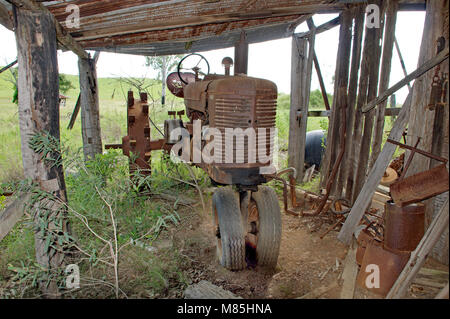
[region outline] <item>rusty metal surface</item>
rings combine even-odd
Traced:
[[[143,175],[151,175],[151,164],[150,162],[152,150],[166,149],[168,151],[165,139],[151,140],[151,132],[149,124],[149,107],[146,93],[140,93],[139,99],[135,99],[132,91],[128,91],[127,110],[127,117],[128,121],[127,126],[127,131],[128,135],[122,138],[122,144],[111,144],[105,145],[105,149],[122,149],[124,155],[130,158],[130,172],[131,176],[137,169]]]
[[[371,291],[382,296],[386,296],[390,289],[393,285],[409,259],[410,253],[388,251],[381,246],[370,242],[367,245],[362,262],[360,271],[357,277],[357,284],[363,288]],[[372,288],[367,287],[366,282],[371,280],[367,277],[374,274],[369,265],[374,265],[378,266],[379,272],[380,284],[379,288],[374,287]]]
[[[328,13],[337,12],[349,6],[344,3],[340,3],[333,0],[278,0],[258,1],[236,0],[171,0],[167,1],[149,0],[74,0],[69,2],[80,7],[80,27],[76,29],[66,28],[74,39],[78,41],[84,48],[125,53],[153,55],[186,53],[191,51],[181,48],[188,42],[193,42],[196,50],[200,49],[207,50],[233,46],[236,39],[234,33],[242,29],[249,32],[258,27],[272,39],[291,36],[293,31],[292,24],[298,23],[299,19],[313,13]],[[66,20],[71,12],[66,10],[68,1],[44,1],[43,3],[63,26],[66,27]],[[253,34],[249,39],[251,44],[255,41],[264,41],[264,37],[257,38]],[[164,42],[170,47],[158,45],[145,47],[145,45]],[[195,42],[203,40],[208,41],[200,46]]]
[[[395,183],[390,186],[391,196],[396,204],[403,206],[419,202],[440,194],[449,190],[449,174],[445,164],[442,164],[431,169],[408,177]]]
[[[403,207],[387,202],[385,208],[386,206],[384,233],[384,246],[391,250],[407,251],[411,252],[415,249],[422,238],[424,234],[425,226],[425,206],[422,204],[414,204]]]
[[[358,236],[357,241],[358,247],[356,253],[356,260],[357,264],[361,266],[366,249],[369,244],[380,246],[383,244],[378,241],[376,241],[373,235],[367,230],[362,230]]]

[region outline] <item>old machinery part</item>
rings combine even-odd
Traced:
[[[398,251],[405,251],[410,252],[416,249],[417,246],[424,234],[425,228],[425,206],[422,204],[413,204],[402,207],[397,205],[392,202],[387,202],[385,205],[385,213],[384,240],[384,247],[391,250]]]
[[[409,149],[411,153],[400,177],[397,181],[390,186],[391,195],[395,203],[401,206],[405,206],[410,204],[419,202],[445,192],[449,190],[449,177],[446,164],[448,160],[417,148],[418,141],[415,147],[410,146],[388,139],[387,142],[400,146],[402,148]],[[443,163],[431,169],[405,178],[406,173],[415,153],[418,153]]]
[[[140,99],[135,99],[132,91],[128,91],[127,114],[127,136],[123,137],[121,144],[113,144],[105,145],[105,149],[122,149],[124,155],[130,157],[130,175],[137,171],[144,175],[151,175],[151,168],[150,159],[152,150],[163,149],[165,148],[165,140],[163,139],[151,141],[151,132],[149,124],[149,107],[146,93],[140,93]]]
[[[228,76],[230,75],[230,70],[231,68],[234,64],[233,59],[230,57],[224,57],[222,61],[222,65],[224,66],[225,70],[225,75]]]
[[[218,188],[213,195],[212,201],[213,219],[213,223],[215,230],[217,253],[218,259],[222,266],[230,270],[241,270],[246,268],[245,253],[245,241],[244,230],[242,226],[241,215],[238,196],[231,187],[226,187],[222,188]]]
[[[177,72],[172,72],[167,76],[166,83],[169,90],[169,91],[177,97],[182,98],[184,97],[184,87],[189,83],[194,83],[195,81],[195,74],[192,73],[182,72],[180,74]],[[183,82],[180,77],[181,75],[183,78],[187,83]]]
[[[408,177],[391,185],[390,187],[391,195],[395,203],[401,206],[405,206],[410,204],[419,202],[443,193],[449,190],[449,174],[445,164],[441,164],[431,169]]]
[[[188,84],[189,77],[183,74],[182,70],[188,70],[193,72],[196,81],[200,80],[199,75],[206,76],[210,73],[210,68],[209,63],[204,56],[196,53],[192,53],[182,58],[179,63],[177,67],[177,72],[179,77],[184,84]]]

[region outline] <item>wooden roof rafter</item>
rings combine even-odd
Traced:
[[[259,42],[292,36],[295,27],[316,13],[338,13],[357,4],[357,1],[323,0],[152,0],[55,0],[51,1],[41,0],[0,0],[0,24],[8,24],[7,13],[1,4],[7,2],[17,5],[30,4],[51,12],[58,23],[58,39],[66,48],[82,54],[82,50],[95,50],[147,55],[158,55],[187,53],[196,50],[209,50],[234,46],[238,34],[243,30],[249,34],[249,43]],[[71,13],[67,6],[71,4],[77,5],[80,10],[80,28],[68,28],[65,21]],[[424,4],[425,0],[400,0],[400,7],[407,9],[414,9]]]

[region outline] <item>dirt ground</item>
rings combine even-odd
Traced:
[[[183,218],[182,225],[171,231],[170,237],[174,245],[189,262],[184,267],[192,285],[204,279],[239,296],[248,299],[317,298],[334,299],[339,298],[342,287],[342,281],[341,277],[344,267],[343,263],[348,251],[345,245],[337,240],[338,231],[331,231],[323,239],[319,238],[331,225],[326,223],[319,225],[314,217],[297,217],[285,214],[282,209],[282,238],[278,265],[275,271],[271,273],[259,268],[251,269],[235,272],[229,271],[221,267],[216,257],[215,238],[210,214],[201,212],[201,205],[197,205],[201,213],[193,211]],[[433,298],[441,290],[436,287],[412,286],[407,298]],[[361,288],[356,287],[354,297],[362,299],[373,298],[380,298],[380,296],[372,294]],[[448,267],[431,260],[427,260],[426,267],[448,272]],[[206,204],[208,211],[211,206],[210,202]]]

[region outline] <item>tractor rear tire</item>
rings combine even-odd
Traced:
[[[239,202],[238,194],[230,188],[220,188],[216,190],[212,198],[213,224],[215,227],[217,242],[217,255],[222,266],[230,270],[241,270],[246,268],[245,253],[245,245],[244,232]]]
[[[270,269],[274,269],[276,267],[278,259],[281,239],[282,225],[280,208],[277,196],[275,192],[272,188],[265,186],[260,186],[258,192],[252,193],[252,199],[256,204],[259,217],[258,228],[258,236],[256,248],[256,257],[258,266]]]

